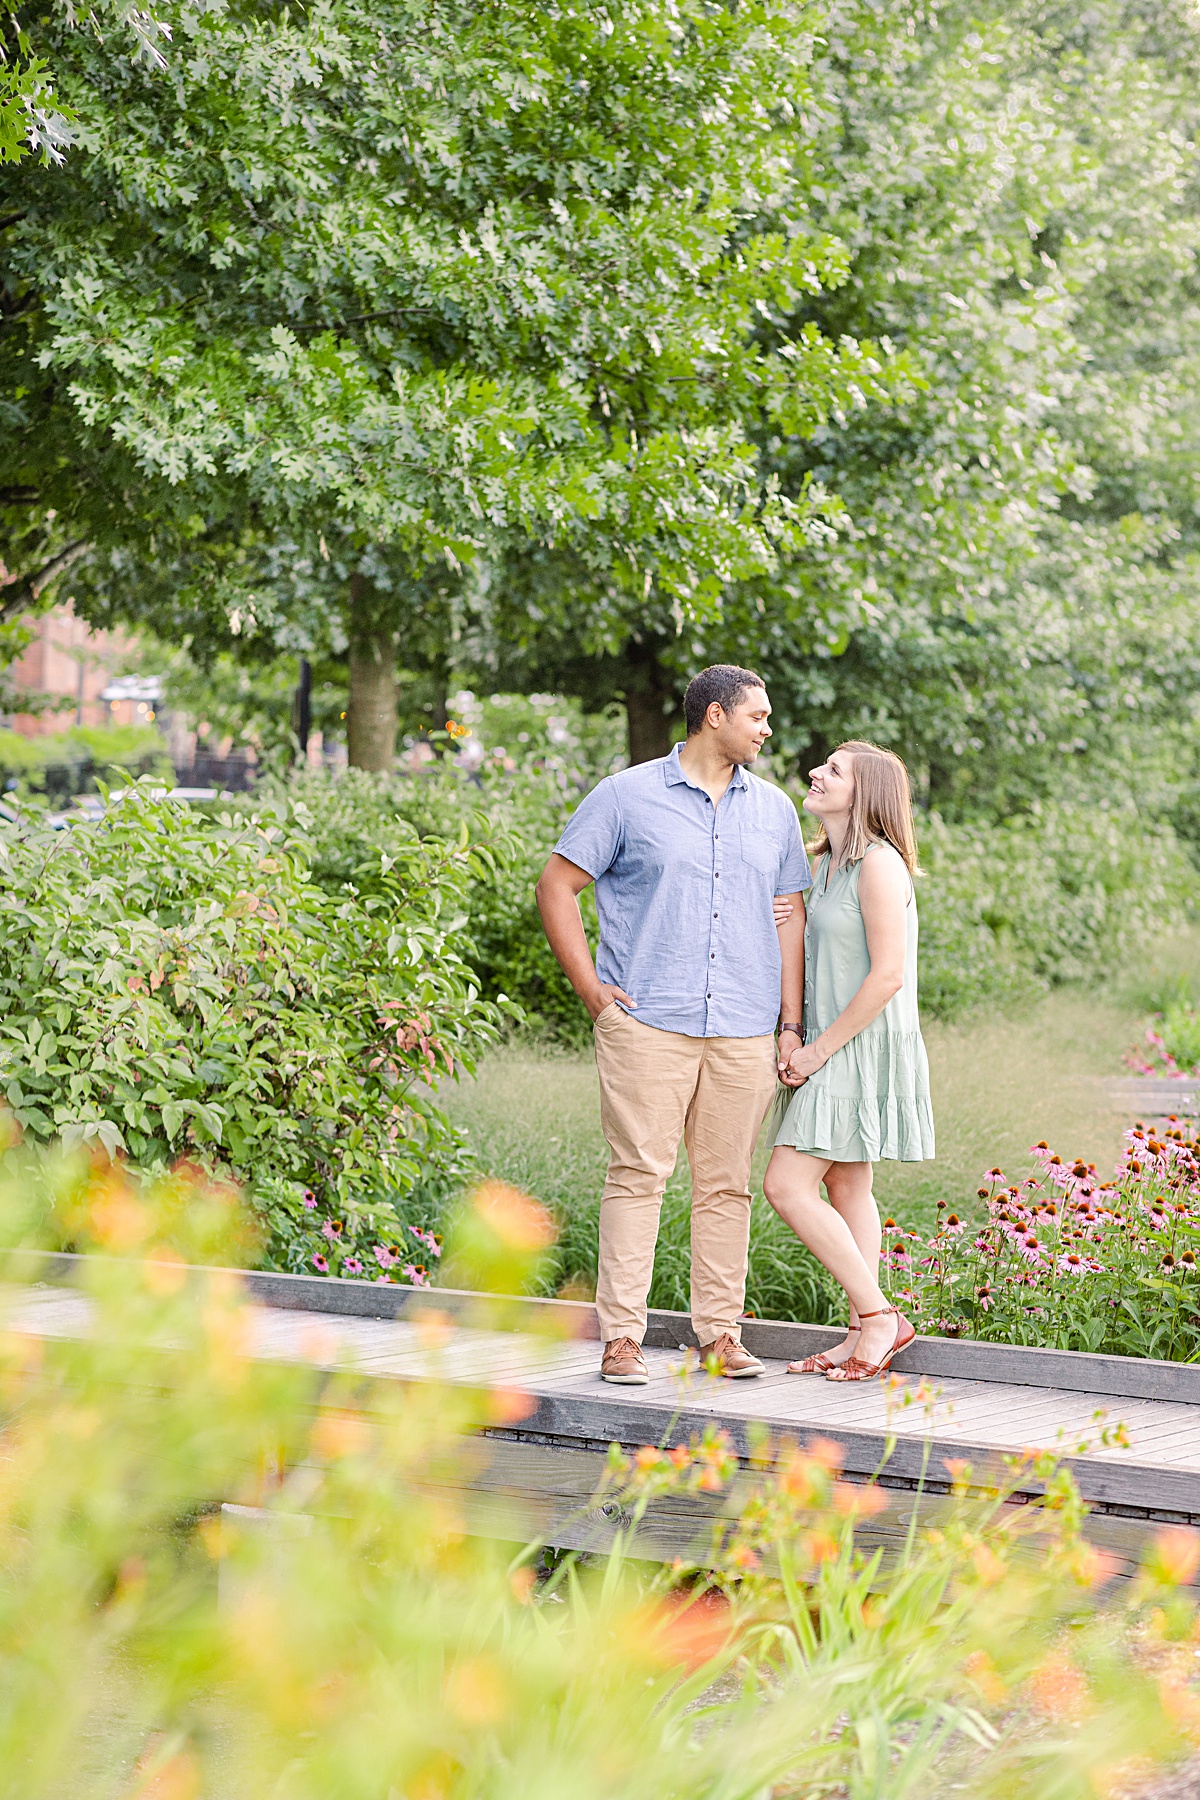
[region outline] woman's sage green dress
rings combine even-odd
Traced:
[[[880,1014],[799,1088],[779,1090],[773,1121],[773,1143],[839,1162],[929,1159],[935,1154],[927,1056],[919,1028],[917,998],[918,921],[911,882],[907,907],[907,951],[903,985]],[[805,948],[804,1040],[811,1044],[844,1010],[871,969],[858,891],[861,860],[833,871],[828,853],[819,860],[808,899]]]

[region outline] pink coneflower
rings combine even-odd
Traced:
[[[964,1222],[954,1213],[950,1213],[943,1224],[946,1235],[957,1238],[962,1235],[966,1228]]]
[[[327,1274],[329,1265],[325,1256],[315,1252],[311,1258],[312,1265],[322,1274]]]
[[[1089,1272],[1088,1264],[1082,1256],[1073,1251],[1059,1257],[1056,1267],[1060,1273],[1066,1275],[1081,1276]]]
[[[342,1229],[341,1222],[326,1220],[321,1227],[322,1233],[331,1243],[341,1236]]]
[[[342,1267],[344,1272],[353,1275],[361,1275],[364,1271],[364,1265],[358,1258],[347,1258],[343,1263]]]
[[[377,1243],[373,1248],[373,1255],[382,1269],[388,1269],[394,1266],[399,1260],[399,1253],[385,1246]]]
[[[411,1224],[407,1230],[434,1256],[439,1258],[442,1253],[442,1240],[432,1232]]]
[[[315,1210],[317,1203],[315,1195],[312,1190],[305,1190],[303,1196],[303,1205],[305,1210]]]
[[[431,1283],[427,1272],[423,1267],[409,1263],[403,1266],[402,1273],[406,1281],[417,1287],[430,1287]]]

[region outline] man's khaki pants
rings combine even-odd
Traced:
[[[750,1213],[749,1175],[756,1138],[777,1085],[774,1037],[694,1037],[648,1027],[612,1003],[594,1021],[594,1038],[601,1093],[601,1124],[612,1153],[601,1204],[597,1304],[602,1340],[643,1339],[662,1197],[683,1137],[692,1171],[691,1266],[691,1315],[698,1342],[707,1346],[725,1331],[740,1342],[739,1317],[744,1308]]]

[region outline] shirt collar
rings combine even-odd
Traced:
[[[683,784],[699,788],[682,768],[679,761],[681,745],[677,743],[670,752],[665,762],[665,780],[668,785]],[[736,764],[729,784],[730,788],[745,788],[748,784],[745,768]]]

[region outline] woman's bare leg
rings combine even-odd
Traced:
[[[831,1163],[826,1170],[824,1183],[830,1203],[846,1222],[869,1271],[877,1279],[882,1243],[882,1230],[877,1206],[873,1194],[873,1166],[868,1162],[852,1163]],[[857,1331],[858,1325],[857,1309],[850,1303],[850,1326]]]
[[[867,1257],[859,1247],[850,1224],[840,1209],[820,1198],[819,1186],[835,1170],[866,1169],[869,1178],[870,1165],[833,1164],[782,1145],[773,1150],[763,1183],[767,1201],[846,1291],[853,1321],[863,1314],[877,1314],[889,1305],[878,1283],[879,1225],[876,1212],[873,1238],[867,1234]],[[852,1352],[869,1363],[879,1360],[893,1344],[897,1328],[891,1316],[865,1318]],[[866,1210],[860,1176],[858,1191],[840,1182],[843,1198],[859,1225],[866,1227]],[[834,1175],[834,1190],[839,1188],[839,1177]]]

